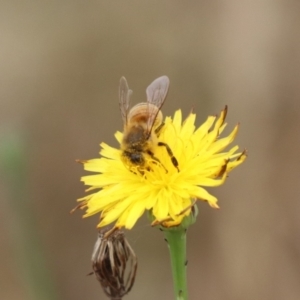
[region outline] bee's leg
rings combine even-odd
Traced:
[[[178,165],[179,165],[177,160],[175,156],[174,156],[172,151],[170,147],[168,146],[169,145],[163,142],[158,142],[158,146],[164,146],[166,148],[168,155],[169,155],[174,166],[178,171],[178,172],[180,171]]]
[[[163,121],[155,130],[156,131],[154,131],[157,136],[159,136],[160,132],[162,128],[165,124]]]
[[[165,170],[167,174],[168,172],[168,171],[165,167],[160,161],[157,157],[155,157],[153,152],[149,150],[147,152],[153,160],[160,164]]]

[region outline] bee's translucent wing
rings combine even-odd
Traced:
[[[169,78],[166,76],[161,76],[153,81],[147,88],[146,91],[147,99],[147,103],[151,104],[153,104],[148,106],[148,116],[147,129],[149,133],[149,135],[151,131],[156,118],[158,113],[162,106],[166,98],[168,92],[169,86]]]
[[[130,97],[132,93],[132,90],[129,89],[127,81],[125,77],[121,77],[120,81],[119,90],[119,105],[121,112],[123,123],[125,126],[127,123],[127,116],[129,111],[130,101]]]

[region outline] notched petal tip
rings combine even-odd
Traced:
[[[202,201],[203,201],[209,204],[209,206],[215,209],[220,209],[220,208],[217,203],[216,201],[218,200],[212,201],[211,201],[204,199],[196,199]]]
[[[81,210],[87,207],[87,201],[83,201],[83,202],[79,204],[70,211],[70,214],[73,214],[76,210],[81,209]]]
[[[226,104],[225,107],[222,112],[223,116],[222,117],[223,121],[221,125],[223,125],[224,122],[227,116],[228,111],[228,107]]]
[[[217,203],[209,203],[210,206],[215,209],[220,209],[220,208]]]
[[[217,124],[219,120],[220,123],[218,127],[220,128],[224,123],[227,115],[228,110],[228,106],[226,104],[225,107],[221,112],[219,119],[217,122]]]
[[[76,159],[75,162],[82,164],[84,164],[88,162],[88,160],[84,160]]]
[[[245,148],[242,153],[240,155],[236,160],[238,161],[242,159],[244,159],[248,156],[248,152]]]

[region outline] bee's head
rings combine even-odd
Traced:
[[[134,152],[136,153],[130,153],[130,160],[133,164],[138,165],[143,165],[145,160],[144,159],[143,153],[139,152]]]
[[[145,159],[142,152],[134,151],[136,152],[124,151],[123,150],[122,156],[123,157],[121,157],[125,165],[129,166],[129,167],[133,165],[139,166],[143,166],[145,163]]]

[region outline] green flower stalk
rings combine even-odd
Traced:
[[[160,227],[164,233],[166,241],[167,241],[170,254],[171,261],[171,265],[173,277],[175,298],[177,300],[188,300],[187,274],[187,259],[186,242],[187,228],[195,222],[198,212],[197,206],[193,206],[192,212],[189,216],[184,218],[182,223],[178,226],[173,227],[169,228]]]

